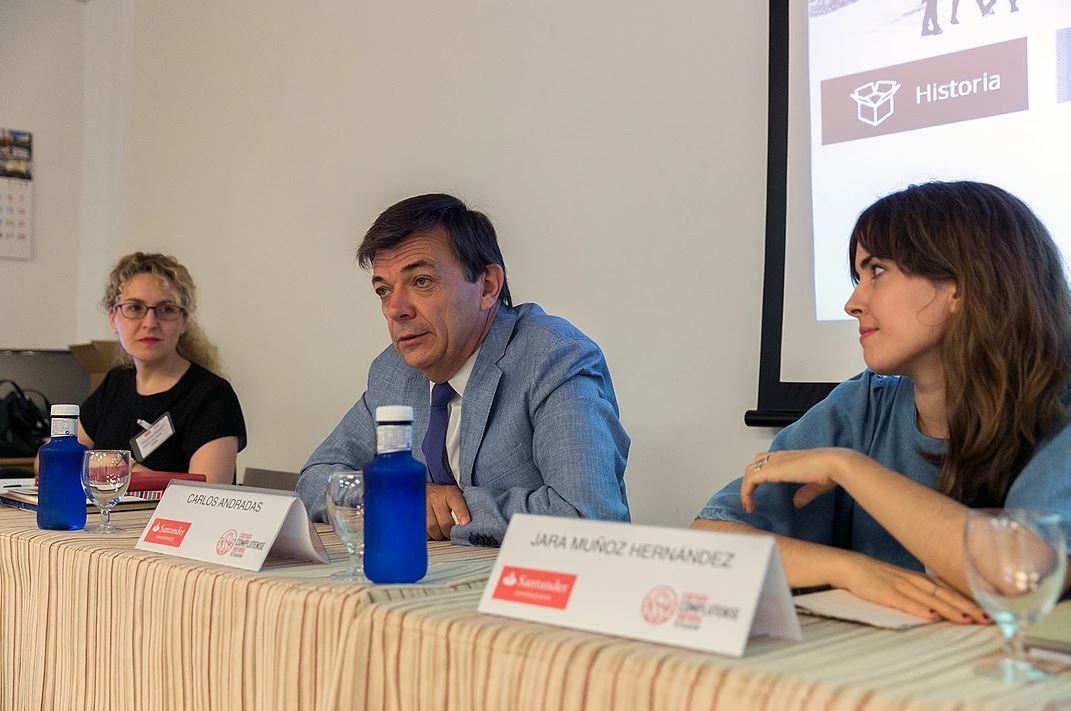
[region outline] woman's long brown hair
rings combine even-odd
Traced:
[[[945,454],[922,453],[939,466],[937,490],[969,506],[1002,506],[1009,489],[1038,446],[1066,423],[1069,416],[1059,397],[1071,378],[1071,296],[1059,251],[1043,224],[1023,202],[997,186],[972,182],[936,182],[913,186],[883,198],[861,213],[850,239],[849,256],[854,282],[859,278],[854,266],[857,245],[880,258],[893,260],[906,273],[956,284],[960,306],[950,318],[940,346],[945,379],[949,440]]]

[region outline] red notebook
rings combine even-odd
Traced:
[[[128,492],[158,491],[162,492],[171,480],[197,481],[202,482],[206,481],[206,476],[202,474],[197,474],[173,472],[165,472],[148,470],[131,471],[131,480],[128,488]],[[35,487],[39,485],[39,479],[35,475],[34,482]],[[160,498],[156,496],[151,498]]]
[[[163,491],[171,480],[176,480],[204,482],[207,478],[202,474],[152,471],[151,469],[131,472],[131,480],[128,488],[128,492]]]

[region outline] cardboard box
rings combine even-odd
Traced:
[[[120,347],[118,341],[102,341],[94,340],[87,344],[69,345],[69,350],[89,376],[89,392],[93,392],[99,385],[109,370],[116,365],[116,356]]]

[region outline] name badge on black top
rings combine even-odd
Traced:
[[[136,459],[140,462],[152,454],[155,450],[172,436],[175,432],[169,413],[165,412],[158,420],[140,434],[130,440],[130,445]]]

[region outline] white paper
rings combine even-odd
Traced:
[[[902,630],[929,624],[936,620],[920,618],[905,612],[864,600],[844,589],[834,589],[795,597],[794,602],[797,609],[806,614],[861,623],[876,627],[898,630]]]
[[[18,178],[0,177],[0,259],[31,260],[33,256],[33,232],[32,225],[33,203],[33,184],[31,180]]]

